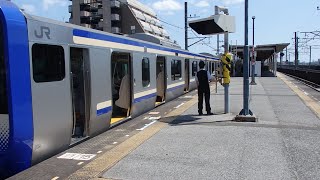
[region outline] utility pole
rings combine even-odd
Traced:
[[[297,69],[298,65],[298,41],[297,32],[295,32],[295,69]]]
[[[219,44],[220,43],[219,38],[219,33],[217,36],[217,55],[221,54],[220,53]]]
[[[188,50],[188,6],[187,8],[188,4],[187,1],[186,3],[185,1],[185,50]]]
[[[309,68],[311,68],[311,64],[312,54],[312,47],[310,45],[310,57]]]
[[[288,51],[286,46],[286,62],[288,62]],[[281,64],[281,66],[282,66],[282,65]]]

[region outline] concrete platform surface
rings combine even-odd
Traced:
[[[298,96],[282,79],[289,81],[284,75],[280,77],[256,78],[257,86],[250,86],[250,108],[259,119],[256,123],[245,123],[230,121],[242,110],[242,78],[233,78],[230,86],[231,114],[224,115],[223,94],[223,87],[219,86],[218,94],[212,93],[211,98],[211,103],[215,116],[197,116],[196,97],[192,106],[172,120],[160,119],[161,122],[167,124],[158,132],[123,158],[100,173],[99,178],[106,179],[227,179],[320,179],[320,125],[319,112],[309,108],[304,99]]]

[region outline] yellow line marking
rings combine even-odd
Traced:
[[[286,76],[279,72],[278,77],[282,80],[297,94],[311,110],[320,118],[320,105],[306,94],[302,91],[296,86],[291,85],[293,84],[288,83]]]
[[[122,120],[126,118],[122,117],[120,118],[112,118],[111,120],[111,124],[113,124]]]

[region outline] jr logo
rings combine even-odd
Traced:
[[[37,32],[37,30],[34,31],[35,36],[38,38],[43,38],[44,35],[46,35],[47,39],[51,39],[50,36],[50,28],[49,27],[41,26],[40,28],[40,32]]]

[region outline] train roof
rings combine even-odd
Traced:
[[[132,38],[107,32],[102,31],[83,27],[81,26],[76,25],[55,20],[43,17],[28,14],[28,13],[23,12],[24,16],[29,20],[44,22],[57,25],[71,28],[75,30],[79,33],[79,32],[86,33],[91,33],[95,35],[96,36],[107,36],[110,38],[115,39],[120,43],[128,42],[132,44],[133,45],[150,47],[162,50],[164,51],[173,52],[187,56],[192,56],[195,58],[204,58],[210,60],[219,60],[219,58],[217,57],[212,57],[204,55],[193,53],[190,52],[185,50],[176,48],[168,47],[150,42]]]

